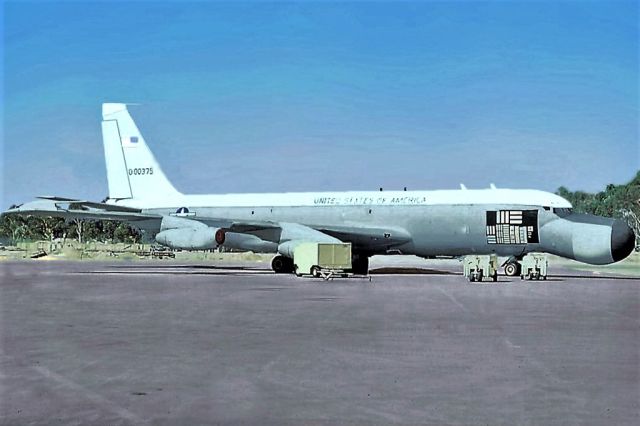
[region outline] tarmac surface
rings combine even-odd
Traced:
[[[595,274],[550,268],[550,280],[529,282],[501,276],[498,283],[469,284],[460,274],[461,264],[438,264],[436,269],[413,275],[372,275],[372,281],[355,278],[330,281],[272,274],[263,263],[227,266],[209,264],[35,261],[0,264],[0,423],[8,425],[37,424],[159,425],[234,424],[536,424],[640,424],[640,279]]]

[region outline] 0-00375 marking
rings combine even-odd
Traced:
[[[127,173],[131,176],[132,175],[152,175],[153,173],[153,167],[147,167],[145,168],[129,168]]]

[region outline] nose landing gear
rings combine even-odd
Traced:
[[[510,276],[516,276],[520,275],[521,271],[521,264],[516,260],[511,260],[504,264],[504,269],[505,275]]]

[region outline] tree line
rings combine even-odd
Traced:
[[[1,215],[0,220],[0,237],[14,244],[21,241],[32,241],[43,240],[52,241],[56,239],[73,239],[81,243],[86,241],[137,243],[142,240],[142,234],[136,229],[125,223],[108,220],[97,220],[79,219],[67,220],[63,218],[13,215]]]
[[[597,193],[589,193],[582,191],[571,191],[564,187],[560,187],[556,192],[556,194],[568,200],[573,206],[575,212],[595,214],[601,216],[620,218],[626,219],[635,230],[638,236],[640,229],[640,171],[638,171],[635,176],[629,183],[622,185],[615,185],[611,184],[606,186],[605,190]]]

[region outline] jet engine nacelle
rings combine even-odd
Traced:
[[[224,247],[246,251],[251,251],[255,253],[275,253],[279,244],[273,242],[264,240],[254,235],[230,232],[225,232],[223,241],[224,243]]]
[[[205,227],[199,227],[197,228],[177,228],[164,230],[157,234],[155,238],[158,243],[176,249],[195,250],[214,249],[225,242],[225,231],[219,228]]]
[[[627,257],[632,251],[635,245],[635,235],[629,226],[622,220],[583,214],[573,214],[552,221],[540,227],[540,243],[544,251],[553,254],[591,264],[602,265],[620,261]]]

